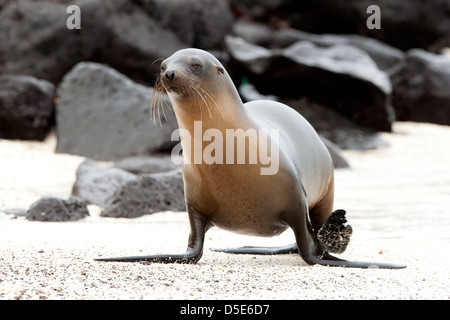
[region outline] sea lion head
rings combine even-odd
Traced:
[[[191,96],[194,89],[201,89],[206,91],[210,94],[214,94],[217,89],[217,85],[221,82],[222,78],[228,78],[228,74],[226,74],[223,66],[214,56],[207,52],[199,49],[185,49],[176,52],[161,63],[160,82],[165,91],[169,94],[174,93],[184,97]]]
[[[175,52],[173,55],[162,61],[161,65],[161,69],[156,81],[152,106],[152,111],[155,116],[155,109],[159,110],[163,100],[157,95],[165,91],[170,99],[178,120],[190,118],[200,118],[205,119],[205,116],[211,119],[216,119],[219,117],[223,119],[231,117],[226,114],[233,111],[226,109],[242,108],[242,102],[231,78],[219,60],[211,54],[205,51],[198,49],[189,48]]]

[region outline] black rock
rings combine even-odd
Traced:
[[[74,65],[80,61],[95,59],[106,40],[105,34],[108,30],[103,25],[103,21],[109,20],[103,7],[99,0],[82,0],[71,3],[80,6],[82,26],[81,30],[69,30],[65,22],[69,16],[66,12],[69,3],[58,3],[47,1],[18,0],[9,2],[0,13],[0,70],[4,73],[27,74],[57,84],[66,72]]]
[[[287,47],[298,41],[309,41],[313,43],[317,46],[326,48],[336,45],[342,45],[351,46],[362,50],[370,56],[380,70],[386,70],[405,58],[405,53],[402,51],[384,43],[378,40],[358,35],[343,35],[325,34],[317,35],[293,29],[281,29],[274,34],[274,41],[271,45],[272,48],[280,47],[282,48]]]
[[[174,170],[180,168],[180,165],[173,162],[170,155],[162,154],[145,156],[127,158],[119,161],[114,164],[115,167],[135,174],[148,174],[166,172]]]
[[[29,220],[38,221],[72,221],[84,218],[89,215],[86,203],[80,199],[75,197],[71,197],[67,200],[65,200],[53,197],[44,197],[31,205],[25,217]]]
[[[335,169],[339,169],[350,168],[350,166],[348,162],[343,155],[342,152],[341,148],[326,138],[325,138],[321,136],[321,138],[328,150],[331,156],[333,161],[333,165]]]
[[[272,27],[264,23],[260,23],[256,22],[246,19],[237,19],[233,26],[233,35],[242,38],[247,41],[257,45],[269,48],[274,46],[275,38],[278,29]]]
[[[101,0],[54,1],[32,0],[9,1],[0,13],[0,65],[1,73],[13,73],[30,75],[47,80],[55,84],[77,63],[85,61],[94,61],[108,64],[137,81],[148,83],[154,83],[156,73],[159,71],[159,65],[153,62],[189,45],[183,42],[169,29],[159,25],[139,6],[128,0],[105,1]],[[68,5],[76,5],[80,7],[81,17],[81,29],[68,30],[66,22],[70,15],[66,12]]]
[[[169,210],[174,211],[185,211],[185,203],[182,174],[180,169],[173,171],[139,176],[138,179],[128,182],[118,189],[101,215],[105,217],[120,217],[133,218],[152,213]]]
[[[409,121],[428,122],[447,125],[450,125],[450,58],[446,56],[429,53],[419,49],[415,49],[407,52],[407,57],[403,62],[399,63],[391,75],[393,86],[393,105],[396,111],[397,119],[401,121]]]
[[[52,124],[54,105],[55,89],[54,85],[47,81],[37,79],[33,77],[20,75],[0,75],[0,138],[12,139],[43,140],[48,132]]]
[[[171,140],[171,133],[178,127],[173,112],[166,109],[167,123],[161,113],[162,123],[161,127],[157,118],[156,125],[151,121],[149,108],[153,92],[153,89],[138,84],[111,68],[97,63],[78,63],[64,78],[57,91],[59,102],[56,109],[57,134],[58,138],[57,152],[75,154],[98,160],[114,161],[133,156],[148,154],[152,151],[167,150],[176,143]],[[161,98],[170,106],[170,101],[164,94]]]
[[[95,163],[95,161],[89,159],[80,164],[76,174],[76,180],[73,187],[72,195],[76,196],[83,200],[89,204],[94,204],[103,208],[107,206],[107,204],[118,188],[127,182],[137,179],[135,175],[121,169],[112,167],[108,168],[104,168]]]
[[[146,12],[159,26],[165,30],[171,30],[188,47],[194,47],[206,50],[219,49],[222,45],[225,35],[229,33],[232,27],[233,19],[232,13],[227,1],[223,0],[136,0],[135,2],[140,4]]]
[[[250,82],[263,94],[273,94],[282,98],[299,98],[304,96],[324,104],[345,115],[357,124],[381,131],[391,131],[391,124],[394,119],[393,109],[390,105],[390,98],[392,89],[390,80],[387,74],[379,70],[371,58],[363,51],[351,46],[337,45],[326,48],[320,48],[310,42],[304,41],[297,42],[284,49],[268,49],[251,44],[240,38],[226,37],[227,48],[233,58],[246,73]]]
[[[6,7],[6,5],[9,0],[0,0],[0,12],[2,10],[5,5]]]
[[[14,216],[14,218],[21,217],[26,217],[28,209],[17,208],[13,208],[11,209],[4,209],[0,211],[2,212],[9,215]]]
[[[338,44],[352,46],[365,51],[377,65],[380,70],[387,70],[405,57],[404,52],[375,39],[357,35],[315,34],[310,33],[290,28],[275,29],[264,24],[243,20],[239,20],[233,25],[233,30],[235,35],[242,38],[251,43],[269,48],[285,48],[299,41],[308,41],[320,47],[330,47]]]
[[[100,56],[99,61],[107,64],[136,81],[147,84],[154,84],[157,73],[159,73],[159,63],[155,63],[156,60],[168,57],[176,51],[189,46],[178,38],[169,28],[166,28],[155,21],[139,6],[135,5],[133,1],[123,0],[116,0],[114,1],[104,1],[108,18],[103,20],[104,26],[107,30],[106,37],[107,41],[100,49]]]
[[[349,150],[366,150],[375,149],[388,146],[387,142],[381,138],[380,133],[372,129],[359,126],[346,117],[333,110],[315,102],[304,98],[300,99],[285,99],[281,101],[297,111],[308,120],[322,138],[328,139],[342,149]]]
[[[407,1],[401,0],[360,0],[356,1],[342,0],[266,0],[262,2],[258,0],[247,0],[243,1],[229,0],[235,11],[241,12],[241,16],[261,22],[269,23],[276,27],[289,27],[317,34],[333,33],[338,34],[357,34],[374,38],[402,50],[417,48],[436,51],[448,45],[450,37],[450,0],[436,0],[432,1],[414,0]],[[373,13],[367,13],[368,6],[375,5],[380,8],[380,29],[368,29],[367,20]]]

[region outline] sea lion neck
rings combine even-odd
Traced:
[[[192,133],[195,123],[200,121],[204,130],[211,129],[217,129],[222,131],[229,129],[249,128],[254,126],[253,121],[247,112],[238,94],[229,93],[231,94],[208,98],[208,100],[197,97],[192,97],[184,99],[179,97],[171,98],[173,107],[178,123],[180,129],[185,129]]]

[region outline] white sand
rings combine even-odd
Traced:
[[[272,256],[230,255],[208,251],[208,247],[252,245],[278,245],[292,243],[295,239],[290,231],[271,239],[242,236],[215,229],[210,230],[206,237],[206,250],[202,259],[197,265],[177,265],[97,262],[92,259],[99,256],[107,256],[183,252],[186,246],[189,229],[186,213],[166,212],[131,220],[99,217],[93,206],[92,216],[81,221],[64,223],[31,222],[21,218],[13,219],[12,215],[0,213],[0,299],[450,299],[450,263],[447,258],[450,248],[450,127],[427,124],[395,123],[393,134],[382,134],[391,147],[367,152],[345,151],[353,170],[337,170],[336,175],[336,208],[346,208],[354,233],[349,249],[341,256],[348,259],[405,263],[409,266],[403,270],[349,269],[306,265],[298,255]],[[26,208],[42,196],[49,195],[69,197],[77,166],[83,161],[82,157],[54,154],[55,140],[53,135],[43,143],[0,140],[0,210],[10,208]]]

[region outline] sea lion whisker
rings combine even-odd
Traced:
[[[167,105],[168,110],[173,111],[170,104],[166,101],[168,100],[164,98],[166,97],[162,98],[163,109],[165,105],[166,107]],[[158,89],[160,92],[161,96],[163,96],[166,90],[164,88],[161,83],[161,81],[159,81],[158,85]]]
[[[158,110],[157,110],[159,122],[161,127],[162,127],[161,117],[160,112],[161,103],[159,103],[158,106]],[[161,96],[162,95],[158,96],[161,97]]]
[[[157,97],[159,93],[158,88],[157,90],[157,86],[155,83],[155,87],[153,89],[151,101],[150,106],[150,112],[152,116],[154,124],[155,125],[156,125],[155,116],[155,110],[156,106],[155,105],[157,102]]]
[[[224,119],[224,115],[222,110],[221,108],[214,98],[212,98],[212,96],[204,89],[200,87],[199,88],[216,106],[223,119]],[[208,104],[208,108],[210,107],[208,103],[207,106]]]
[[[160,92],[160,99],[161,103],[160,104],[163,114],[164,118],[167,123],[167,120],[168,122],[167,117],[165,113],[165,105],[167,105],[167,102],[164,96],[163,97],[163,92]],[[170,106],[169,109],[170,111]]]
[[[203,122],[204,107],[205,103],[204,103],[203,99],[198,91],[195,87],[192,87],[191,89],[193,93],[194,98],[195,96],[196,103],[200,108],[201,119]]]
[[[156,112],[160,103],[160,93],[159,91],[155,89],[154,94],[155,92],[155,101],[153,107],[152,113],[154,125],[156,125]]]
[[[181,91],[184,92],[184,93],[186,97],[189,101],[192,101],[194,97],[192,93],[192,88],[188,86],[184,85],[182,86],[181,87]],[[190,111],[192,107],[192,103],[189,103],[188,106],[188,111]]]
[[[210,120],[211,118],[212,120],[212,115],[210,107],[211,106],[207,103],[206,98],[207,100],[207,96],[206,96],[202,93],[201,88],[197,88],[198,95],[200,96],[205,107],[208,112]]]
[[[153,120],[153,121],[156,126],[156,112],[158,112],[158,116],[160,124],[161,127],[162,125],[160,117],[160,111],[161,107],[164,108],[162,104],[162,96],[165,90],[164,89],[161,83],[161,74],[159,74],[156,79],[154,89],[153,87],[152,100],[152,104],[151,104]],[[166,120],[167,122],[167,119],[165,115],[164,109],[163,108],[163,112]],[[163,99],[164,101],[165,103],[165,99]]]
[[[166,107],[167,105],[167,107],[169,111],[173,111],[172,107],[171,106],[167,101],[167,98],[166,100],[164,96],[163,102]],[[165,94],[163,93],[165,92],[161,92],[161,95]]]
[[[205,99],[205,98],[198,89],[202,89],[198,87],[192,87],[192,88],[197,94],[197,96],[201,98],[204,106],[205,106],[208,111],[210,118],[212,118],[211,112],[209,108],[209,106]],[[203,115],[203,111],[202,104],[199,100],[199,104],[201,108]]]
[[[202,97],[200,91],[199,93],[199,88],[197,84],[193,82],[191,88],[190,86],[190,90],[195,98],[195,104],[199,106],[201,110],[201,112],[203,112],[203,108],[202,104],[206,104],[205,103],[204,97]],[[199,99],[201,98],[202,100]]]
[[[195,87],[190,87],[190,91],[192,95],[195,104],[199,106],[200,108],[201,121],[203,121],[203,115],[204,111],[203,104],[200,100],[199,98],[199,94],[198,90],[195,89]]]
[[[207,92],[203,88],[199,87],[199,89],[200,89],[202,93],[203,92],[206,97],[207,98],[208,98],[213,101],[216,105],[217,107],[217,103],[215,103],[215,102]],[[211,108],[212,108],[210,104],[205,101],[205,104],[207,108],[209,113],[210,119],[212,119],[212,117]]]
[[[156,90],[158,91],[157,95],[157,99],[156,108],[154,108],[158,110],[154,111],[154,121],[156,125],[156,111],[158,115],[158,119],[161,127],[162,125],[160,113],[162,102],[161,98],[162,96],[162,91],[160,90],[160,86],[156,86]]]
[[[201,89],[202,91],[211,101],[212,102],[214,103],[218,110],[222,115],[223,118],[223,114],[221,108],[214,98],[204,89],[200,87],[199,86],[200,91]]]
[[[161,90],[159,93],[159,105],[162,110],[163,115],[166,122],[168,121],[168,119],[165,112],[165,108],[166,106],[169,111],[173,111],[170,105],[167,101],[165,94],[165,92]]]

